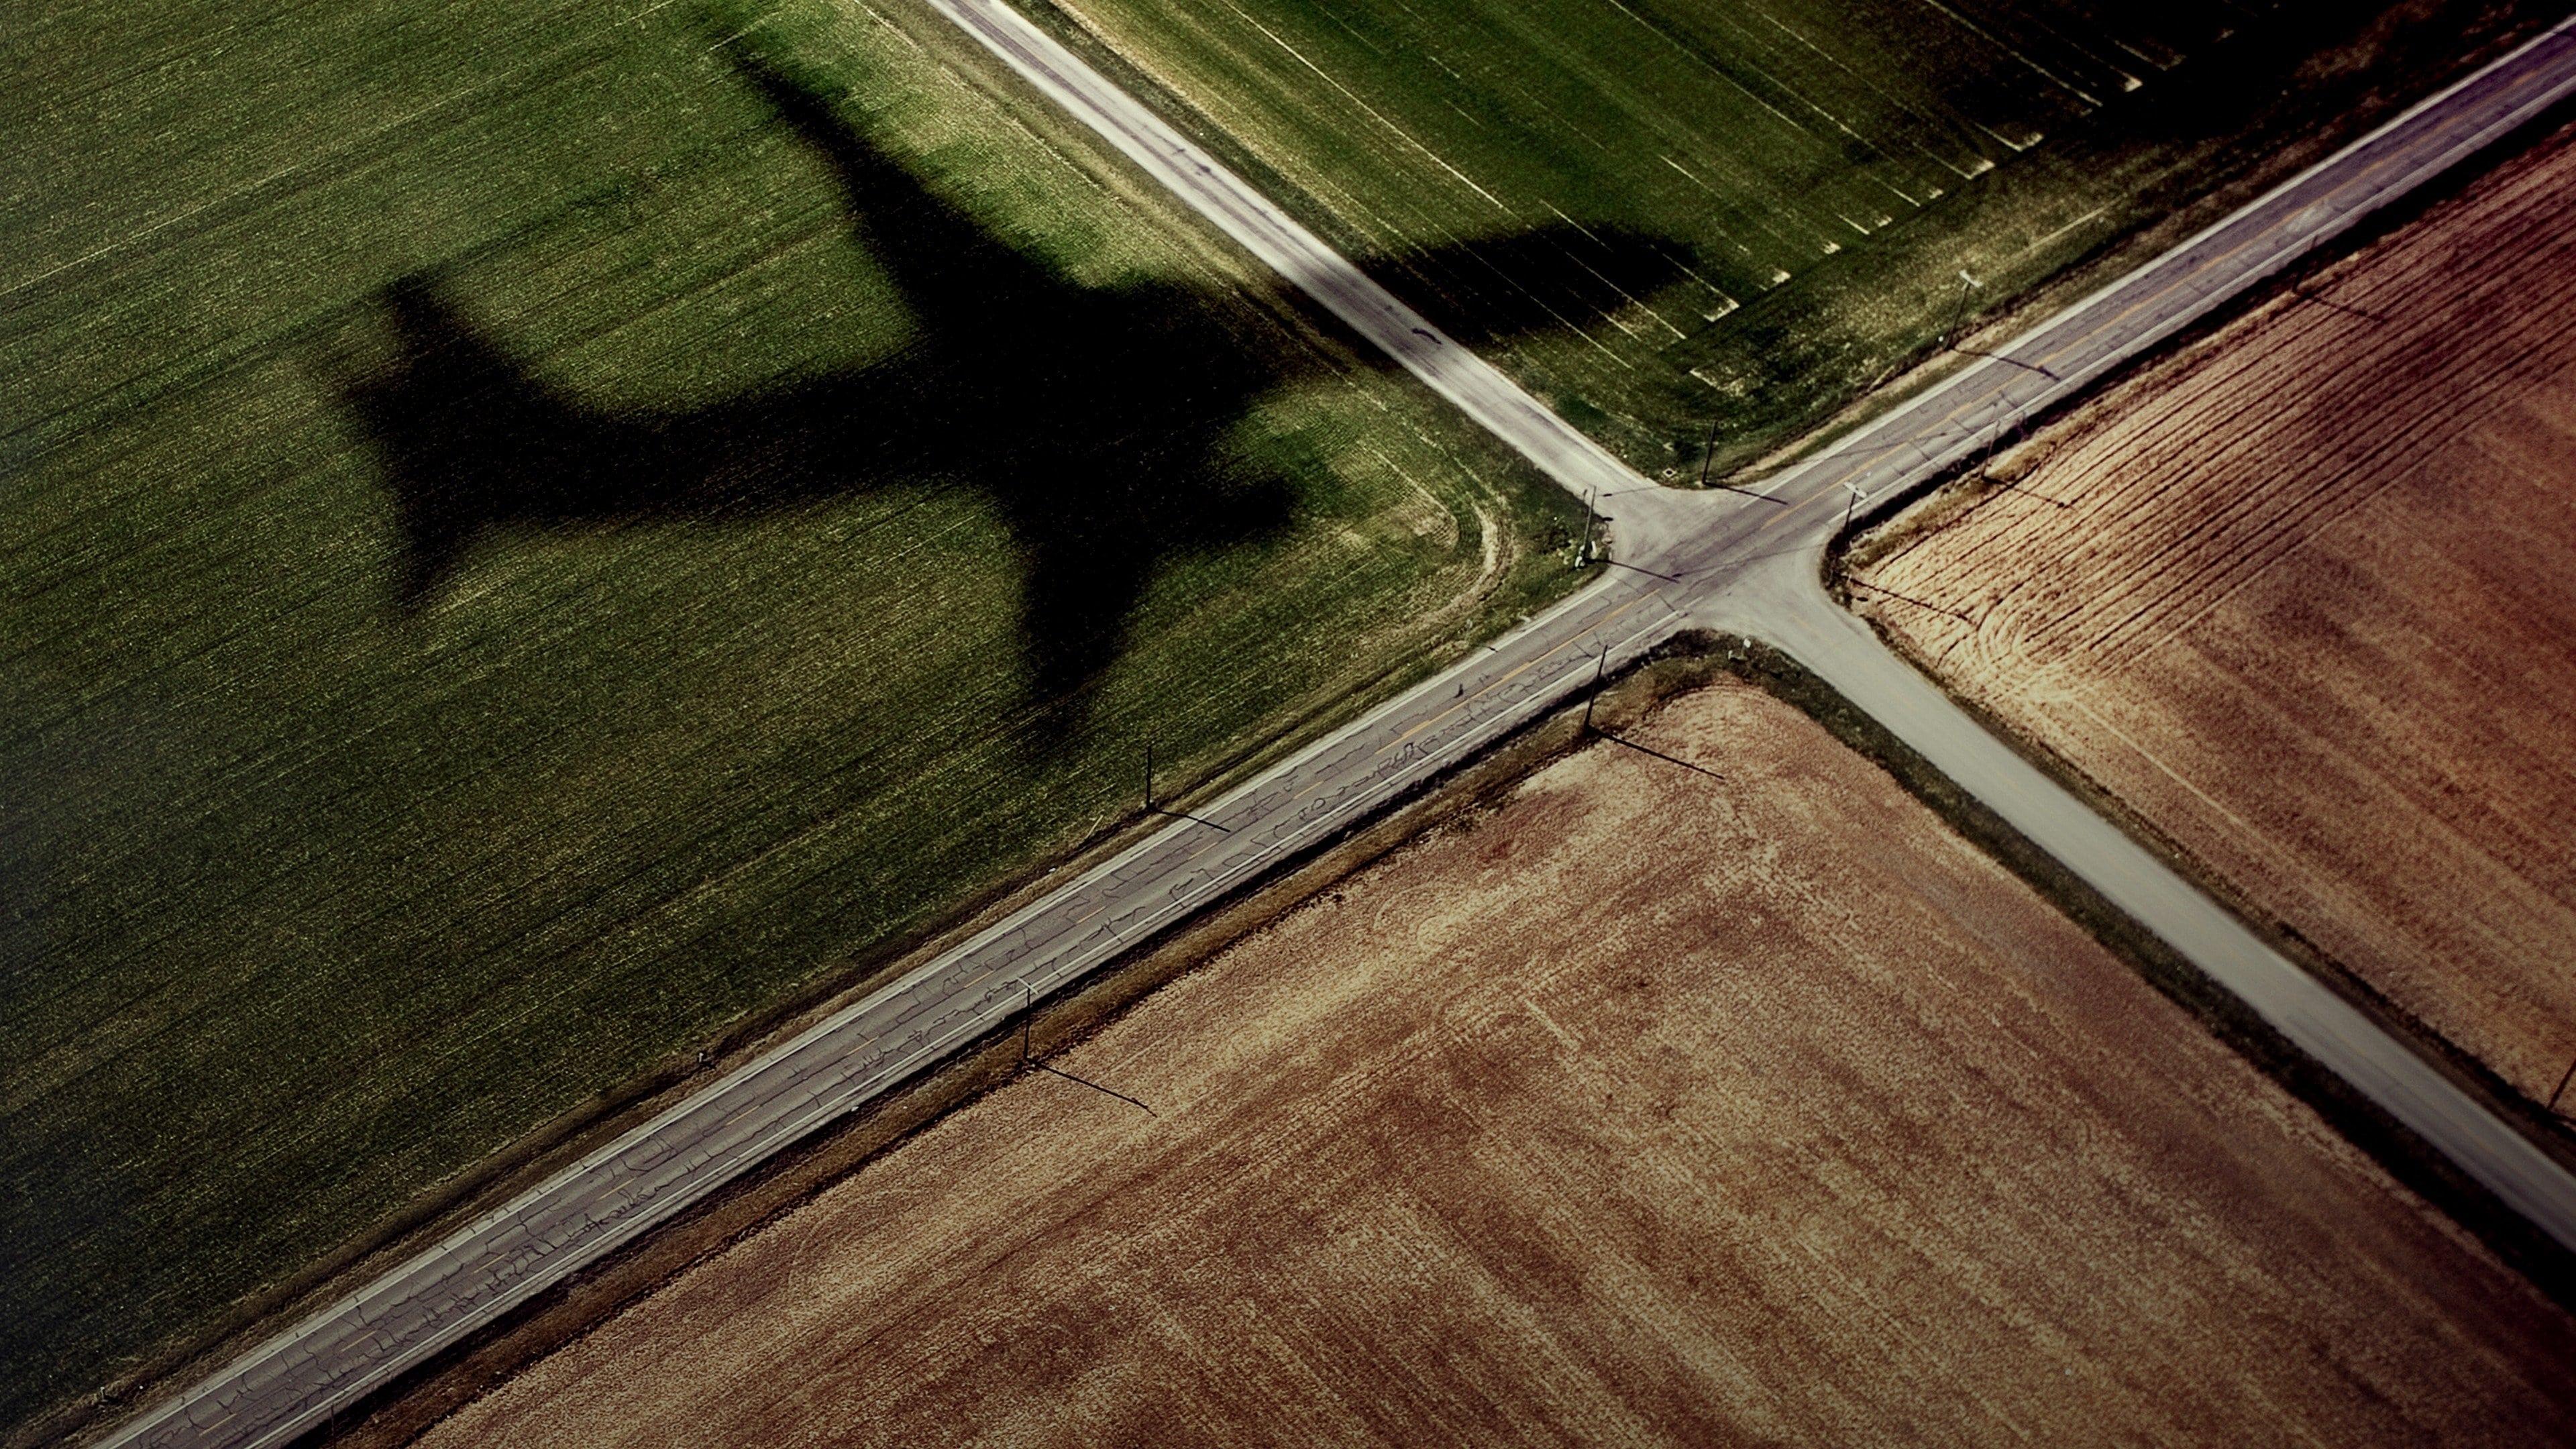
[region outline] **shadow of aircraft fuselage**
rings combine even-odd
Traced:
[[[1080,730],[1088,689],[1122,650],[1130,614],[1167,556],[1250,544],[1279,533],[1292,517],[1293,482],[1228,451],[1227,436],[1255,402],[1311,363],[1248,349],[1198,290],[1160,282],[1087,287],[1004,242],[842,122],[825,101],[754,57],[738,66],[837,179],[856,232],[897,286],[915,321],[912,342],[878,363],[684,411],[610,411],[569,399],[481,334],[423,275],[404,278],[379,295],[398,348],[393,365],[341,388],[382,457],[403,539],[394,599],[406,613],[428,605],[484,535],[512,530],[601,528],[663,520],[722,520],[895,485],[968,487],[988,499],[1015,544],[1025,575],[1019,618],[1027,688],[1056,744]]]

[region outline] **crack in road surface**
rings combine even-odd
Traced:
[[[1043,998],[1476,753],[1684,627],[1728,628],[1780,646],[1969,792],[2558,1243],[2576,1248],[2576,1179],[1979,725],[1824,593],[1822,559],[1853,498],[1898,499],[1972,454],[1996,427],[2059,402],[2576,91],[2576,20],[2558,26],[1784,475],[1763,499],[1656,489],[1408,307],[999,0],[924,0],[1224,231],[1578,496],[1617,497],[1613,531],[1624,564],[1467,661],[1320,740],[1200,813],[1162,830],[666,1110],[136,1417],[102,1441],[106,1446],[270,1446],[286,1442],[676,1214],[778,1151],[1010,1021],[1030,993]]]

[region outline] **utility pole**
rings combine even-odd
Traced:
[[[1698,480],[1699,486],[1704,489],[1711,487],[1748,496],[1779,506],[1787,506],[1787,501],[1734,484],[1722,482],[1711,485],[1710,480],[1714,457],[1714,448],[1722,423],[1722,418],[1713,418],[1708,440],[1704,445],[1702,468]]]
[[[1592,561],[1593,531],[1597,515],[1594,508],[1595,490],[1587,488],[1584,500],[1585,516],[1583,534],[1576,561],[1576,568],[1586,567]]]
[[[1725,776],[1714,770],[1628,739],[1617,733],[1599,729],[1593,723],[1594,704],[1598,697],[1606,671],[1607,643],[1600,646],[1596,667],[1596,675],[1586,699],[1586,705],[1581,727],[1581,738],[1596,738],[1715,779],[1723,780]]]
[[[1020,1057],[1017,1068],[1022,1071],[1033,1070],[1047,1073],[1086,1087],[1141,1109],[1149,1116],[1159,1115],[1148,1104],[1134,1097],[1052,1065],[1033,1056],[1030,1047],[1030,1026],[1034,1010],[1033,990],[1024,977],[1017,984],[1022,985],[1024,994]]]
[[[1955,336],[1964,319],[1964,314],[1970,293],[1982,289],[1982,284],[1963,268],[1957,272],[1964,285],[1955,303],[1953,320],[1942,336],[1941,345],[1945,351],[1955,348]]]
[[[1145,744],[1145,786],[1144,813],[1189,821],[1209,826],[1225,833],[1232,833],[1232,828],[1193,813],[1166,808],[1156,803],[1153,787],[1154,780],[1153,743],[1150,736]]]

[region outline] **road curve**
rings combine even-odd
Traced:
[[[1883,499],[1932,479],[2011,419],[2058,401],[2576,90],[2576,21],[2557,28],[2051,321],[1774,482],[1775,503],[1722,494],[1676,494],[1647,483],[1392,296],[998,0],[926,0],[1228,233],[1569,488],[1609,498],[1622,566],[1453,669],[1312,745],[1200,814],[1157,833],[692,1095],[110,1432],[103,1445],[271,1446],[287,1442],[512,1308],[655,1227],[770,1156],[1003,1024],[1023,995],[1049,993],[1437,776],[1584,687],[1603,657],[1617,665],[1692,624],[1738,628],[1781,645],[2352,1083],[2560,1242],[2576,1248],[2576,1181],[1967,718],[1824,594],[1818,567],[1850,499]]]

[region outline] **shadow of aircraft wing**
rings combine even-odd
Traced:
[[[1689,248],[1677,240],[1622,227],[1553,225],[1390,254],[1366,254],[1352,258],[1365,273],[1421,312],[1451,338],[1471,348],[1489,346],[1526,336],[1588,328],[1612,315],[1649,302],[1686,280],[1713,304],[1722,294],[1698,277]],[[1329,315],[1281,282],[1275,294],[1312,319]],[[1361,352],[1376,367],[1395,364],[1372,347]],[[1323,323],[1340,335],[1338,322]]]
[[[829,169],[856,234],[903,295],[923,330],[936,337],[957,337],[1009,326],[1010,319],[1048,310],[1083,288],[996,235],[958,205],[928,188],[916,171],[861,134],[837,111],[825,91],[764,54],[737,44],[725,49],[738,74],[761,94],[783,124]]]
[[[1059,449],[1025,451],[983,483],[1021,553],[1024,575],[1018,634],[1031,695],[1047,702],[1042,732],[1048,749],[1074,738],[1089,715],[1089,690],[1125,651],[1136,610],[1159,573],[1174,560],[1259,545],[1284,533],[1294,519],[1297,489],[1292,478],[1239,457],[1221,436],[1241,405],[1221,389],[1193,410],[1190,399],[1097,397],[1089,433]],[[1112,359],[1108,375],[1124,376]]]
[[[1698,285],[1688,247],[1672,239],[1617,226],[1558,224],[1396,254],[1359,258],[1361,267],[1429,315],[1449,336],[1472,347],[1555,329],[1583,327],[1642,303],[1688,278]]]
[[[376,446],[400,531],[394,602],[407,613],[423,607],[459,566],[477,534],[495,523],[546,507],[537,494],[560,486],[568,473],[585,474],[612,439],[597,420],[551,393],[457,314],[426,277],[414,274],[392,283],[375,297],[392,330],[397,356],[389,366],[339,384],[346,405]]]

